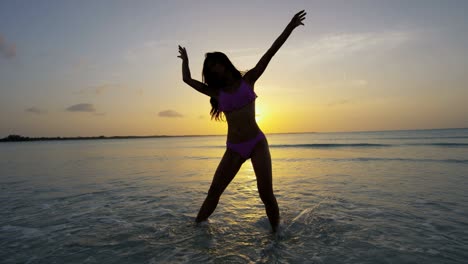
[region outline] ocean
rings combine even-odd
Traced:
[[[286,134],[267,134],[272,160],[274,189],[281,213],[280,231],[273,235],[257,190],[255,174],[248,159],[223,195],[216,210],[208,222],[195,226],[194,219],[205,197],[215,170],[225,150],[225,136],[18,142],[0,143],[0,263],[468,263],[468,129]]]

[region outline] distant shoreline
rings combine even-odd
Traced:
[[[4,138],[0,139],[0,142],[15,142],[38,141],[49,141],[82,140],[91,140],[114,139],[134,139],[157,138],[162,138],[185,137],[202,137],[221,136],[225,136],[225,134],[211,135],[160,135],[138,136],[86,136],[64,137],[30,137],[18,135],[10,135]],[[387,130],[365,131],[352,131],[330,132],[295,132],[273,133],[267,133],[270,134],[300,134],[323,133],[355,133],[378,132],[405,131],[416,131],[439,130],[445,130],[464,129],[468,128],[435,128],[433,129],[415,129],[393,130]]]
[[[160,138],[181,137],[196,137],[213,136],[217,135],[163,135],[141,136],[94,136],[84,137],[80,136],[76,137],[27,137],[16,135],[10,135],[6,137],[1,139],[0,138],[0,142],[13,142],[36,141],[47,141],[70,140],[91,140],[114,139],[130,139],[153,138]]]
[[[184,137],[202,137],[221,136],[225,136],[225,134],[214,134],[212,135],[160,135],[138,136],[91,136],[61,137],[29,137],[18,135],[10,135],[4,138],[0,139],[0,142],[15,142],[36,141],[47,141],[70,140],[91,140],[114,139],[133,139],[156,138],[161,138]],[[315,132],[293,132],[289,133],[269,133],[272,134],[298,134],[317,133]]]

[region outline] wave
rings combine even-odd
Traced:
[[[337,162],[366,162],[381,161],[386,162],[390,161],[407,162],[416,162],[414,163],[423,162],[432,162],[447,163],[464,164],[468,164],[468,159],[429,159],[407,158],[387,158],[365,157],[357,157],[355,158],[285,158],[275,159],[276,161],[289,162],[295,162],[318,161],[323,161],[328,162],[326,161]]]
[[[407,158],[383,158],[363,157],[358,157],[360,158],[348,159],[350,161],[392,161],[413,162],[433,162],[452,163],[457,163],[468,164],[468,160],[464,159],[427,159]]]
[[[408,136],[406,137],[404,136],[400,137],[376,137],[372,139],[376,139],[395,140],[409,140],[428,139],[467,139],[468,137],[468,136],[424,136],[414,137]]]
[[[274,144],[270,145],[270,147],[275,148],[328,148],[349,147],[384,147],[393,146],[390,144],[385,144],[363,143],[346,143],[342,144],[330,143],[316,143],[314,144]]]
[[[405,145],[422,146],[430,146],[455,147],[463,147],[468,146],[468,143],[459,143],[441,142],[436,142],[434,143],[408,143]]]
[[[270,147],[273,148],[329,148],[352,147],[383,147],[406,146],[426,146],[449,147],[468,147],[468,143],[463,143],[441,142],[434,142],[432,143],[413,143],[391,144],[387,144],[365,143],[345,143],[341,144],[337,143],[327,143],[305,144],[271,144]]]
[[[468,143],[444,142],[429,142],[425,143],[397,143],[393,144],[373,143],[311,143],[289,144],[270,144],[269,147],[272,148],[278,148],[282,149],[287,148],[312,148],[310,149],[319,148],[372,148],[393,147],[416,146],[420,146],[445,147],[450,148],[457,147],[464,148],[468,147]],[[225,148],[225,145],[220,145],[216,146],[197,146],[203,148],[210,147],[221,148]]]

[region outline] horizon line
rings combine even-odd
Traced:
[[[19,136],[25,139],[81,139],[93,138],[98,139],[107,139],[130,138],[140,138],[163,137],[199,137],[220,136],[224,136],[227,134],[184,134],[168,135],[164,134],[158,135],[136,135],[114,136],[106,136],[102,135],[96,136],[38,136],[34,137],[24,136],[17,134],[11,134],[3,138],[0,138],[0,140],[4,140],[11,136]],[[300,134],[323,133],[351,133],[374,132],[381,132],[404,131],[413,131],[436,130],[440,130],[463,129],[468,129],[468,127],[453,127],[449,128],[433,128],[411,129],[399,129],[377,130],[364,130],[342,131],[328,131],[318,132],[314,131],[302,132],[280,132],[264,133],[267,134],[273,135],[288,134]]]

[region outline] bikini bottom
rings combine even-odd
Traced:
[[[258,142],[265,138],[264,132],[260,131],[259,132],[256,137],[253,138],[243,142],[237,143],[232,143],[228,141],[226,142],[227,148],[228,148],[236,152],[241,155],[244,159],[248,159],[251,155],[254,148]]]

